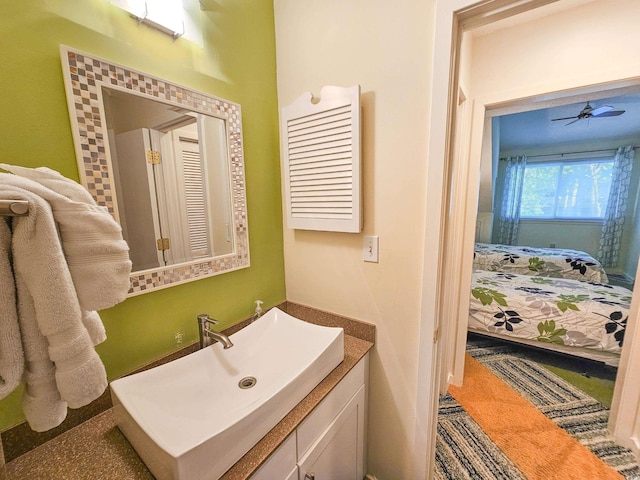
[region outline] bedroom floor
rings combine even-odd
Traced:
[[[514,354],[535,362],[557,375],[603,404],[606,408],[610,408],[613,395],[617,368],[598,362],[562,354],[553,353],[543,350],[494,339],[489,339],[480,335],[469,333],[468,338],[470,342],[483,341],[496,346],[505,346]]]
[[[571,357],[551,354],[497,340],[470,334],[467,350],[471,357],[467,363],[479,362],[503,381],[506,387],[525,399],[534,412],[543,414],[554,429],[569,433],[580,449],[585,449],[586,457],[595,455],[611,469],[614,478],[639,479],[640,471],[631,452],[615,445],[607,435],[608,408],[613,392],[616,369],[588,360],[582,361]],[[530,416],[524,416],[523,424],[515,429],[518,433],[505,444],[491,430],[494,422],[505,414],[506,403],[491,411],[501,410],[499,416],[484,424],[477,414],[475,403],[465,403],[464,398],[459,396],[464,387],[441,398],[438,421],[438,435],[436,451],[436,479],[475,479],[574,478],[565,472],[558,478],[555,466],[567,459],[545,443],[524,447],[535,451],[527,456],[541,463],[536,468],[550,469],[543,475],[529,471],[513,455],[513,441],[523,439],[522,431],[530,431],[525,437],[534,437],[539,431],[530,424]],[[488,402],[485,384],[481,382],[478,396],[480,408]],[[473,388],[474,381],[465,369],[466,389]]]

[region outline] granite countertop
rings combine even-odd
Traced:
[[[45,479],[51,480],[114,479],[150,479],[154,478],[117,427],[113,409],[109,409],[72,429],[8,463],[4,468],[0,468],[0,480]],[[373,343],[345,334],[344,339],[345,350],[344,359],[324,380],[227,472],[221,478],[227,480],[247,479],[285,439],[372,347]]]

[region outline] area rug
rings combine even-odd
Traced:
[[[509,348],[481,342],[469,343],[468,352],[493,374],[509,386],[511,390],[537,408],[532,417],[541,411],[546,418],[527,419],[518,427],[519,431],[509,433],[507,427],[512,427],[510,415],[515,417],[521,414],[522,408],[516,408],[509,413],[509,407],[484,404],[485,412],[484,426],[487,430],[503,428],[503,444],[499,446],[487,433],[460,405],[450,394],[441,398],[436,451],[436,477],[440,479],[469,479],[572,478],[615,478],[640,479],[640,471],[631,452],[618,446],[607,436],[606,427],[609,412],[602,405],[571,385],[535,363],[509,354]],[[552,438],[570,436],[577,442],[567,442],[565,437],[558,445],[546,439],[545,434],[538,432],[547,418],[563,433],[554,432]],[[575,459],[597,456],[602,462],[590,458],[587,467],[579,467]],[[589,473],[582,468],[603,468],[602,461],[611,468],[604,468],[603,473]],[[488,388],[487,378],[479,378],[479,389]],[[529,448],[524,440],[542,443]],[[499,425],[500,418],[508,420],[503,425]],[[547,424],[546,430],[553,431]]]

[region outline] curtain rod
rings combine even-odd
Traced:
[[[527,158],[537,158],[557,156],[572,155],[576,154],[593,153],[613,151],[617,151],[617,148],[610,148],[608,149],[592,150],[572,152],[556,153],[551,154],[531,155],[527,155]],[[632,146],[633,150],[634,149],[640,148],[640,146]],[[507,157],[500,157],[500,160],[506,160]]]

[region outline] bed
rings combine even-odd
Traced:
[[[602,283],[608,283],[608,278],[600,262],[585,252],[576,250],[549,248],[480,243],[475,243],[473,269],[481,270],[499,271],[524,275],[574,279]]]
[[[618,364],[625,332],[632,292],[624,287],[569,279],[553,278],[480,270],[473,271],[468,329],[472,332],[557,351],[614,365]]]

